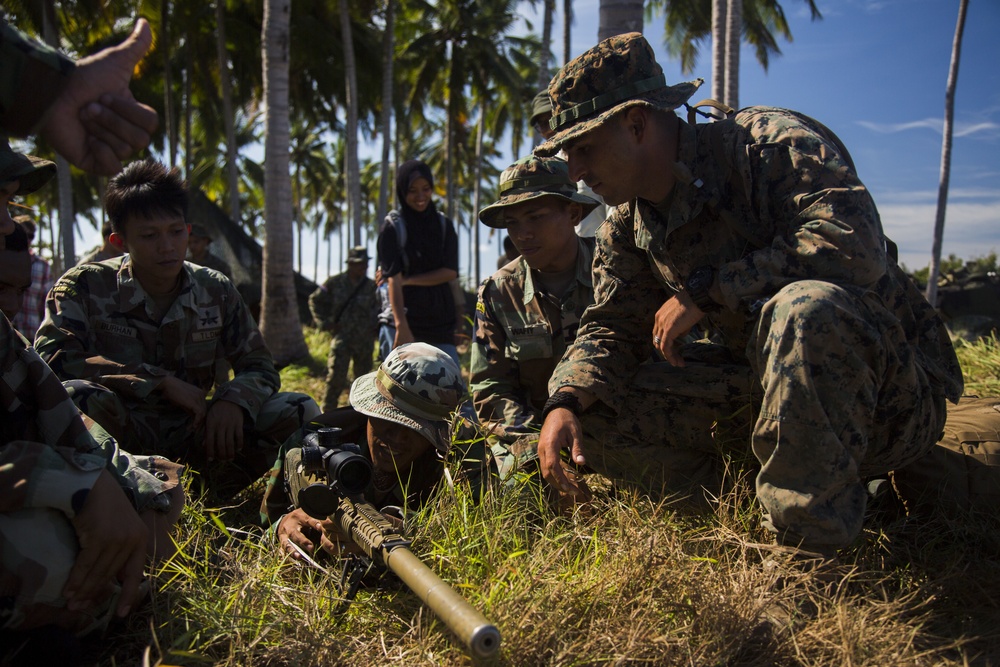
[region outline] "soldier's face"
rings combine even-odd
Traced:
[[[111,242],[130,255],[133,269],[136,277],[146,290],[158,289],[164,286],[172,286],[181,272],[188,245],[188,226],[182,216],[175,214],[157,213],[150,218],[134,215],[127,218],[123,235],[111,234]]]
[[[578,204],[570,203],[557,197],[548,196],[530,200],[504,208],[504,215],[508,233],[520,253],[531,268],[539,271],[553,273],[567,270],[575,264],[577,244],[575,226],[580,220],[583,208]]]
[[[615,206],[633,199],[636,195],[634,186],[635,178],[633,174],[635,162],[631,157],[631,144],[622,123],[621,113],[601,125],[567,144],[565,150],[570,178],[575,181],[583,180],[609,206]]]
[[[188,239],[188,245],[190,254],[192,258],[197,259],[203,258],[211,241],[206,237],[190,235]]]
[[[408,206],[419,212],[426,210],[431,200],[433,192],[430,184],[425,178],[416,178],[411,184],[406,194],[405,200]]]
[[[374,466],[377,470],[388,473],[400,471],[404,474],[415,460],[421,456],[431,447],[431,443],[419,433],[400,424],[386,420],[370,417],[368,421],[367,433],[369,448]]]
[[[8,319],[13,319],[21,310],[24,292],[31,286],[31,260],[28,251],[20,251],[0,250],[0,309]]]

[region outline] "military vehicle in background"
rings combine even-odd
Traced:
[[[1000,273],[998,269],[996,252],[987,256],[963,262],[953,255],[943,260],[938,286],[937,308],[952,334],[970,340],[975,340],[992,335],[1000,335]],[[913,273],[914,279],[923,291],[926,285],[927,269]]]

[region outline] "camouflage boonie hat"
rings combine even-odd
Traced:
[[[370,259],[364,246],[355,246],[348,251],[347,263],[367,263]]]
[[[15,194],[22,195],[33,193],[47,183],[56,174],[56,166],[54,162],[33,156],[21,154],[12,150],[6,137],[0,135],[0,184],[19,180],[19,188]]]
[[[496,228],[504,228],[508,226],[503,214],[503,208],[526,201],[545,196],[555,196],[565,200],[578,203],[583,206],[583,218],[598,206],[599,202],[578,192],[575,183],[569,178],[567,162],[558,158],[539,158],[528,156],[518,161],[502,172],[500,179],[499,191],[500,199],[480,211],[479,218],[485,225]]]
[[[377,370],[355,380],[351,388],[349,398],[351,405],[358,411],[368,416],[388,420],[416,431],[429,440],[441,455],[447,454],[451,439],[450,417],[458,408],[465,395],[465,387],[459,368],[448,354],[433,346],[423,343],[410,343],[398,347],[391,352]]]
[[[529,123],[534,124],[539,116],[546,114],[551,114],[552,110],[552,106],[549,98],[547,89],[543,89],[537,93],[532,102],[532,114],[529,120]]]
[[[548,91],[553,107],[550,127],[557,132],[547,141],[535,148],[534,154],[543,157],[554,155],[568,142],[594,129],[618,112],[630,106],[643,105],[666,111],[673,110],[685,103],[703,83],[702,79],[667,86],[662,69],[656,61],[652,48],[641,33],[629,33],[615,36],[607,39],[562,67],[549,85]]]

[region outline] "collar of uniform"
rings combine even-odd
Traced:
[[[703,206],[702,181],[694,175],[698,161],[698,141],[696,128],[688,123],[679,121],[677,159],[674,166],[675,184],[672,194],[672,200],[664,238],[668,237],[675,230],[686,224],[698,214]]]
[[[524,304],[528,304],[534,299],[535,293],[533,282],[533,277],[531,269],[524,258],[522,256],[519,261],[519,269],[524,272],[525,276],[524,280],[523,301]]]
[[[148,295],[132,273],[130,256],[125,253],[117,274],[118,288],[120,297],[119,302],[123,310],[130,310],[140,306],[145,307]],[[191,296],[192,290],[187,288],[193,283],[191,266],[186,260],[183,265],[180,285],[177,298],[185,307],[194,308],[197,307]]]

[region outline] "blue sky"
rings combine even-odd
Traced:
[[[817,118],[836,132],[851,151],[861,177],[876,199],[887,235],[900,246],[900,261],[912,270],[929,264],[940,174],[945,90],[958,12],[958,0],[818,0],[823,19],[811,22],[805,1],[781,0],[795,41],[779,43],[783,54],[773,58],[765,74],[747,46],[741,51],[740,106],[763,105],[788,107]],[[1000,250],[1000,46],[1000,1],[970,0],[966,21],[955,101],[955,127],[943,252],[970,259]],[[662,46],[662,16],[646,22],[644,30],[670,82],[701,77],[706,81],[698,95],[711,96],[711,43],[706,41],[693,74],[683,75]],[[572,44],[574,58],[596,43],[598,0],[576,0]]]

